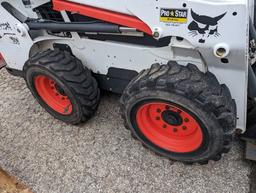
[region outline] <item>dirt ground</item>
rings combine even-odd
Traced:
[[[32,193],[25,185],[20,183],[16,178],[9,175],[3,170],[0,167],[0,193]]]
[[[244,160],[243,145],[239,142],[235,142],[231,151],[218,162],[211,161],[208,165],[186,165],[156,156],[144,148],[137,142],[132,139],[129,132],[124,127],[120,115],[118,102],[119,96],[108,94],[103,95],[99,109],[95,117],[84,125],[74,126],[65,124],[53,118],[41,108],[31,95],[22,79],[11,76],[4,69],[0,73],[0,167],[9,172],[31,188],[33,192],[38,193],[125,193],[239,193],[250,193],[250,186],[255,180],[255,176],[252,172],[252,163]],[[251,185],[251,193],[255,193],[255,189]]]

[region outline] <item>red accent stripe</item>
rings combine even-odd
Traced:
[[[5,65],[6,67],[6,63],[2,54],[0,52],[0,71],[2,67],[3,68]]]
[[[52,0],[53,4],[53,9],[58,11],[62,11],[64,10],[72,12],[76,12],[82,15],[83,15],[94,18],[113,23],[129,27],[134,28],[147,34],[152,35],[152,31],[147,24],[146,24],[139,19],[135,17],[124,14],[106,10],[89,6],[85,5],[83,5],[71,2],[68,2],[64,0]]]
[[[3,55],[0,53],[0,63],[5,62]]]

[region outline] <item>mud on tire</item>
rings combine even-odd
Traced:
[[[191,64],[184,66],[179,65],[175,62],[170,61],[167,65],[162,65],[156,64],[152,65],[151,69],[144,70],[135,78],[128,85],[121,98],[121,109],[123,118],[125,122],[125,126],[131,131],[132,135],[137,139],[145,146],[156,153],[167,157],[171,159],[189,163],[197,163],[204,164],[211,160],[218,161],[223,153],[227,153],[230,149],[236,125],[236,106],[235,102],[232,98],[229,90],[226,85],[220,84],[214,75],[210,72],[202,73],[195,65]],[[153,142],[154,138],[166,131],[160,131],[155,136],[149,137],[145,134],[151,135],[150,132],[146,133],[140,127],[140,117],[136,115],[148,103],[160,105],[156,111],[166,111],[160,106],[163,104],[168,104],[177,111],[183,111],[191,116],[194,122],[198,124],[202,131],[202,142],[199,147],[192,150],[186,151],[181,148],[176,151],[171,150],[176,148],[168,148],[162,145],[162,141],[156,143],[157,139]],[[153,114],[145,109],[140,116],[144,116],[143,113],[148,115]],[[164,116],[156,116],[157,120],[161,120]],[[149,105],[149,109],[154,107]],[[153,123],[155,120],[149,120]],[[161,124],[166,122],[162,120]],[[153,115],[156,113],[154,109]],[[163,126],[163,129],[168,128]],[[149,128],[145,127],[144,130]],[[169,135],[168,133],[164,137]]]

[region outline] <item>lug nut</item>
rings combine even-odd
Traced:
[[[156,31],[156,32],[153,33],[153,37],[155,38],[159,38],[160,37],[160,33]]]
[[[170,108],[170,106],[166,106],[166,109],[169,110]]]
[[[187,118],[184,119],[185,122],[189,122],[189,119]]]
[[[157,109],[157,112],[160,113],[161,113],[161,109]]]
[[[165,124],[164,123],[163,128],[167,128],[167,125]]]
[[[187,127],[186,126],[182,126],[182,127],[183,130],[187,130]]]
[[[173,132],[177,132],[179,130],[177,128],[173,128]]]

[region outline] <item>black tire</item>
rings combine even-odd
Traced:
[[[236,126],[236,106],[235,102],[232,98],[229,90],[225,84],[221,85],[213,74],[209,72],[203,73],[194,65],[190,64],[183,66],[179,65],[175,62],[170,62],[166,65],[162,65],[156,64],[152,65],[151,69],[144,70],[135,78],[128,85],[121,98],[121,111],[125,122],[125,126],[131,131],[133,137],[137,138],[145,146],[159,155],[165,156],[173,160],[181,161],[187,163],[197,163],[204,164],[211,160],[218,161],[223,153],[227,153],[230,149]],[[162,148],[155,144],[146,137],[138,126],[136,115],[141,106],[150,101],[163,101],[174,104],[190,113],[199,123],[203,131],[203,141],[199,148],[191,152],[182,153],[173,152]]]
[[[67,123],[74,124],[78,124],[86,121],[93,116],[97,109],[99,104],[100,96],[100,92],[98,88],[98,85],[94,77],[92,77],[90,70],[83,66],[80,60],[73,56],[69,52],[57,50],[49,50],[38,53],[29,59],[24,66],[24,77],[26,81],[28,87],[41,106],[47,110],[51,115],[60,120]],[[39,94],[35,86],[35,77],[40,76],[38,75],[42,75],[51,79],[58,85],[69,99],[72,105],[72,111],[70,114],[66,115],[58,112],[49,106],[42,98]]]
[[[256,102],[250,97],[248,97],[247,104],[247,127],[249,127],[255,124],[256,108]]]

